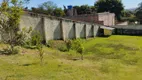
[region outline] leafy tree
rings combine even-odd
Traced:
[[[21,35],[19,31],[20,31],[18,25],[19,27],[20,18],[22,14],[23,11],[22,6],[22,2],[18,0],[4,0],[1,6],[0,7],[0,13],[1,11],[0,17],[1,15],[0,19],[1,17],[0,21],[1,29],[0,27],[0,31],[3,35],[5,33],[7,37],[7,39],[5,39],[5,42],[9,44],[10,44],[11,53],[12,52],[14,51],[14,47],[17,45],[19,45],[23,42],[20,42],[23,37],[21,37]]]
[[[139,6],[136,10],[136,16],[139,20],[142,25],[142,1],[139,5]]]
[[[135,15],[135,11],[125,10],[122,12],[122,16],[121,20],[124,21],[129,21],[131,23],[135,23],[133,22],[137,21],[137,19]]]
[[[117,19],[120,20],[121,18],[122,12],[124,9],[124,7],[121,0],[98,0],[95,4],[95,5],[97,12],[108,12],[115,13]]]
[[[50,1],[46,1],[48,2],[45,2],[40,5],[39,4],[39,9],[45,10],[49,13],[47,14],[53,15],[53,11],[57,8],[57,6],[54,2]]]
[[[74,8],[78,11],[76,12],[80,15],[81,14],[90,14],[94,12],[95,12],[95,7],[94,6],[82,5],[80,6],[74,6]]]
[[[81,55],[81,60],[85,59],[84,58],[83,54],[84,50],[84,47],[80,39],[76,39],[78,40],[74,40],[72,44],[72,48],[75,50],[77,50],[75,51]]]
[[[43,40],[40,33],[38,32],[34,32],[34,33],[31,38],[31,41],[32,45],[36,46],[36,48],[38,49],[39,55],[40,63],[42,66],[44,55],[43,57],[44,53],[42,42]]]
[[[56,8],[53,12],[54,16],[60,17],[61,16],[65,16],[65,15],[64,11],[60,8]]]
[[[54,16],[61,17],[59,16],[64,16],[65,15],[64,11],[60,8],[59,9],[55,3],[51,1],[46,1],[48,2],[45,2],[38,6],[38,8],[34,8],[33,6],[32,10],[33,12],[38,13],[49,15]]]

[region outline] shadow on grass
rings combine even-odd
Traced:
[[[18,66],[27,66],[38,65],[40,63],[29,63],[20,65]]]

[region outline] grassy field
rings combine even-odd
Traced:
[[[44,56],[44,61],[43,66],[40,66],[39,62],[39,58],[37,50],[26,49],[22,48],[20,50],[20,54],[7,56],[5,55],[0,55],[0,80],[142,80],[142,37],[132,36],[110,36],[112,37],[104,38],[98,38],[85,40],[81,40],[84,42],[83,44],[85,48],[84,57],[85,58],[82,62],[82,60],[73,61],[72,58],[78,58],[81,56],[74,51],[66,52],[61,52],[57,50],[45,47],[44,48],[45,53]],[[1,43],[0,48],[1,48],[5,47],[5,45]]]

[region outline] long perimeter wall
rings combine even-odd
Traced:
[[[51,17],[43,15],[42,16],[37,14],[29,13],[27,14],[26,14],[21,17],[20,26],[21,29],[25,27],[27,28],[32,27],[33,30],[36,31],[40,32],[42,37],[44,38],[47,43],[50,40],[64,40],[68,39],[85,38],[89,38],[93,37],[92,38],[97,36],[99,27],[101,26],[99,25],[90,23],[82,22],[75,21],[61,18]]]

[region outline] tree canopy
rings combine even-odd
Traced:
[[[40,13],[48,15],[60,17],[60,16],[64,16],[65,15],[64,11],[60,8],[57,7],[57,3],[56,5],[55,3],[51,1],[46,1],[48,2],[45,2],[39,5],[38,8],[32,7],[32,11],[38,13]]]
[[[136,16],[140,21],[141,25],[142,23],[142,1],[139,5],[139,6],[136,10]]]
[[[94,5],[98,13],[99,12],[108,12],[115,13],[117,19],[118,19],[119,21],[122,14],[123,9],[124,11],[124,7],[121,0],[98,0],[97,3],[96,1]]]
[[[74,8],[78,11],[76,12],[80,15],[81,14],[90,14],[94,12],[95,12],[95,7],[94,6],[82,5],[80,6],[74,6]]]

